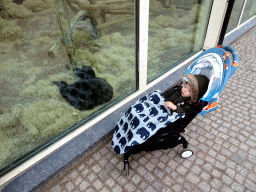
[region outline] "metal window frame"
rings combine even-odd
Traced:
[[[148,50],[148,36],[149,16],[149,0],[140,0],[139,3],[139,28],[139,35],[138,33],[139,39],[139,43],[138,47],[139,47],[138,61],[138,66],[137,71],[138,69],[138,74],[139,82],[138,80],[139,85],[138,86],[138,90],[141,90],[147,87],[147,64],[148,56],[147,58]]]
[[[237,26],[238,28],[241,24],[241,22],[243,15],[247,2],[247,0],[244,0],[243,8],[242,9],[239,19]]]
[[[231,31],[226,34],[225,35],[225,39],[227,37],[236,31],[239,30],[245,26],[249,23],[256,18],[256,15],[252,17],[246,21],[239,25],[235,28],[231,30]]]

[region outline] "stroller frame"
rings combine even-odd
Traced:
[[[184,145],[183,146],[183,150],[181,152],[181,157],[186,158],[192,156],[194,152],[187,150],[188,146],[188,142],[181,134],[185,132],[185,128],[193,119],[197,114],[203,115],[212,111],[216,110],[218,107],[218,101],[220,94],[224,88],[229,78],[233,75],[237,68],[240,60],[239,56],[235,49],[229,46],[224,46],[220,45],[209,49],[200,54],[188,67],[186,74],[192,73],[193,74],[198,74],[205,75],[210,80],[207,92],[192,106],[191,110],[187,111],[185,116],[178,119],[165,127],[158,130],[155,134],[150,137],[144,142],[138,145],[136,145],[124,154],[124,169],[127,175],[129,174],[129,158],[132,154],[136,154],[142,151],[152,151],[160,149],[164,149],[173,148],[180,144]],[[189,156],[183,156],[182,153],[185,152],[189,152]]]

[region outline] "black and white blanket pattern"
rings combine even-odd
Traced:
[[[115,126],[115,130],[112,141],[112,146],[117,154],[121,154],[127,152],[133,148],[133,146],[138,145],[143,143],[149,138],[154,135],[157,131],[176,121],[176,120],[180,118],[184,118],[185,114],[171,113],[169,109],[163,106],[165,101],[164,98],[158,90],[154,92],[139,99],[134,105],[132,105]]]

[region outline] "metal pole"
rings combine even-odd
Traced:
[[[229,0],[228,3],[227,11],[226,12],[222,27],[221,32],[219,38],[218,45],[222,45],[223,43],[226,32],[228,25],[231,13],[232,13],[232,11],[235,0]]]

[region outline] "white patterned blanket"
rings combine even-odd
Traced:
[[[164,102],[165,102],[164,98],[158,90],[154,92],[139,99],[134,105],[132,105],[115,126],[115,130],[112,141],[112,146],[117,154],[125,153],[132,149],[136,145],[142,144],[149,138],[154,135],[157,131],[176,121],[177,119],[185,117],[185,114],[179,114],[175,112],[171,114],[169,108],[164,107]]]

